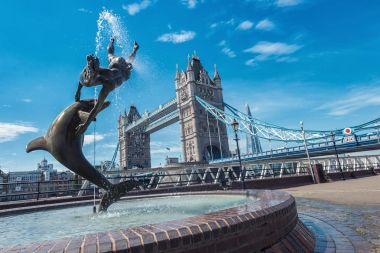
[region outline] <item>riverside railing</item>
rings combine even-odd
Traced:
[[[151,173],[145,173],[141,175],[127,176],[117,176],[107,177],[112,183],[116,183],[132,179],[140,181],[140,186],[138,190],[142,190],[159,188],[185,186],[200,184],[227,184],[234,181],[249,180],[257,180],[261,178],[277,177],[279,174],[272,169],[245,169],[241,171],[236,170],[223,172],[217,179],[208,172],[174,173],[169,175],[160,173],[155,174]],[[83,180],[71,179],[73,180],[61,180],[39,181],[31,182],[23,181],[0,183],[0,201],[8,201],[34,199],[53,197],[77,196],[79,191],[84,191],[86,195],[92,195],[95,188],[91,184],[86,188],[81,188]],[[288,175],[295,175],[295,172],[289,172]],[[97,195],[100,190],[96,186]],[[262,176],[263,171],[265,171],[265,175]],[[169,180],[170,178],[175,180]]]
[[[244,168],[241,170],[237,168],[217,172],[215,167],[214,172],[208,171],[199,172],[193,171],[185,173],[174,173],[170,174],[156,173],[145,173],[140,175],[128,176],[113,176],[108,178],[112,183],[116,183],[133,179],[140,181],[139,191],[161,188],[178,187],[183,187],[195,185],[218,184],[224,187],[228,187],[233,182],[245,182],[254,180],[258,180],[281,177],[292,177],[296,176],[309,175],[308,167],[303,167],[299,168]],[[77,179],[70,180],[55,180],[35,182],[10,182],[0,183],[0,202],[9,201],[47,198],[54,197],[77,196],[79,191],[84,191],[85,195],[93,195],[94,191],[94,187],[90,184],[87,188],[81,189],[82,181]],[[340,167],[336,165],[329,165],[329,169],[325,166],[324,170],[331,173],[338,172],[350,172],[362,170],[371,170],[380,169],[380,164],[371,164],[371,166],[355,166],[345,165]],[[104,190],[102,190],[95,186],[97,196]]]

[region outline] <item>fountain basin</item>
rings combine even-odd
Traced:
[[[221,210],[216,211],[210,210],[203,210],[205,214],[182,216],[184,217],[168,217],[173,219],[159,223],[161,219],[154,222],[150,221],[141,226],[125,225],[125,222],[120,222],[121,227],[112,230],[106,229],[100,232],[74,236],[67,238],[5,247],[4,252],[23,250],[29,251],[90,252],[259,252],[270,248],[277,249],[284,248],[291,252],[297,251],[312,252],[315,244],[315,239],[312,233],[299,221],[294,198],[285,192],[275,191],[256,191],[204,192],[159,195],[159,197],[175,197],[184,198],[191,210],[192,206],[192,200],[206,199],[228,199],[227,206],[220,206]],[[147,200],[146,195],[141,201],[148,203],[161,200],[159,198]],[[172,204],[174,206],[182,201],[173,199]],[[153,220],[158,217],[157,214],[152,213]]]

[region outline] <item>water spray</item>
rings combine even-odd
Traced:
[[[103,58],[99,55],[103,50],[104,38],[106,38],[108,44],[108,39],[115,38],[116,46],[121,47],[122,51],[121,55],[125,57],[127,56],[127,52],[126,47],[129,43],[127,30],[126,30],[121,21],[120,17],[113,13],[114,12],[104,9],[99,14],[97,22],[97,31],[95,39],[95,55],[99,58]],[[96,165],[96,120],[94,123],[93,138],[94,146],[93,144],[94,159],[93,163],[94,169]],[[93,193],[93,212],[96,213],[96,189],[94,184]],[[95,103],[97,98],[97,87],[95,86],[94,95]],[[118,99],[118,93],[114,96]]]

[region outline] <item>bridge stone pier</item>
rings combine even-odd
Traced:
[[[189,56],[186,70],[179,71],[177,66],[175,78],[176,97],[151,112],[147,112],[141,115],[135,106],[131,106],[129,110],[119,117],[119,136],[120,168],[129,169],[137,167],[142,168],[147,168],[151,167],[150,147],[150,134],[179,121],[183,157],[185,162],[207,162],[212,160],[230,156],[228,143],[228,139],[226,126],[213,117],[196,101],[196,97],[200,97],[220,110],[224,110],[222,89],[220,76],[215,66],[213,78],[211,79],[207,71],[202,65],[199,57],[195,54],[190,58]]]

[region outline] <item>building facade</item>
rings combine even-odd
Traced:
[[[0,168],[0,196],[3,195],[5,195],[7,192],[8,174],[3,171]]]
[[[124,115],[120,115],[118,124],[119,126],[119,140],[120,162],[120,166],[122,169],[143,168],[147,168],[151,167],[150,146],[150,137],[149,133],[146,133],[144,127],[133,131],[126,131],[126,128],[135,121],[139,120],[141,116],[135,106],[131,106],[128,113],[124,112]]]
[[[189,56],[186,71],[176,71],[175,81],[177,102],[179,111],[179,120],[181,132],[181,139],[183,156],[185,162],[203,162],[228,156],[229,152],[228,140],[226,126],[221,124],[200,105],[196,100],[196,95],[219,109],[224,110],[221,81],[221,79],[216,67],[215,67],[213,79],[210,78],[208,72],[202,65],[199,57],[194,54],[191,58]]]
[[[75,175],[70,171],[59,172],[53,169],[53,164],[48,164],[47,160],[44,158],[41,162],[37,164],[37,170],[29,171],[17,171],[5,173],[0,170],[0,183],[4,183],[0,187],[0,201],[20,200],[38,198],[54,197],[75,194],[74,188],[76,187],[74,179]]]
[[[7,190],[8,200],[13,200],[28,199],[35,198],[36,193],[39,191],[39,184],[43,179],[43,173],[40,171],[17,171],[13,172],[8,172],[8,185]]]
[[[45,157],[41,162],[37,164],[37,171],[39,171],[43,173],[44,177],[44,181],[49,181],[54,174],[56,174],[56,173],[53,168],[53,164],[48,164],[48,162]]]

